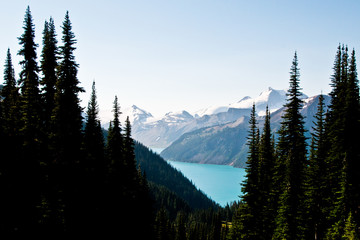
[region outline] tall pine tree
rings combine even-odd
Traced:
[[[326,128],[327,132],[328,155],[326,159],[329,169],[328,183],[331,188],[332,201],[329,219],[331,219],[332,225],[329,230],[329,236],[338,237],[343,235],[346,219],[351,212],[354,218],[355,222],[359,223],[359,176],[359,155],[360,157],[358,134],[360,133],[359,120],[360,119],[359,94],[355,56],[355,51],[352,52],[349,63],[348,48],[339,45],[334,65],[334,73],[332,77],[332,86],[330,110],[327,116],[327,124]]]
[[[84,148],[85,158],[80,167],[82,176],[81,183],[81,196],[83,200],[82,209],[82,227],[84,231],[94,232],[99,230],[100,223],[102,218],[103,204],[106,204],[103,200],[104,194],[104,186],[106,166],[105,161],[104,139],[99,116],[99,109],[97,101],[96,90],[94,81],[92,86],[92,90],[89,102],[88,104],[84,135]]]
[[[14,136],[18,135],[19,123],[19,90],[16,83],[15,74],[12,62],[12,58],[11,56],[10,49],[8,49],[5,63],[4,68],[4,85],[2,90],[1,95],[3,99],[3,110],[4,124],[5,130],[9,136]]]
[[[55,102],[55,107],[53,111],[52,118],[51,150],[54,163],[52,175],[52,180],[56,190],[55,197],[56,212],[63,213],[63,216],[59,216],[59,223],[65,223],[65,230],[70,232],[78,230],[76,226],[81,222],[81,217],[78,210],[81,206],[79,191],[81,174],[79,174],[80,163],[83,159],[81,149],[83,140],[82,127],[82,109],[80,105],[79,93],[84,91],[79,85],[80,83],[77,77],[78,64],[76,63],[74,54],[76,42],[68,12],[67,11],[62,28],[62,40],[63,44],[60,48],[60,61],[57,72],[58,78],[56,83]]]
[[[55,96],[57,77],[56,73],[58,56],[58,52],[56,35],[54,21],[51,17],[49,21],[45,21],[44,29],[43,34],[43,46],[41,58],[41,69],[43,77],[40,82],[43,91],[42,95],[44,104],[44,121],[46,132],[49,133],[51,132],[50,125],[51,127],[51,118],[55,104]]]
[[[34,41],[35,37],[35,31],[30,8],[28,7],[25,14],[23,30],[25,32],[18,38],[21,48],[18,54],[24,58],[20,62],[22,69],[20,73],[21,103],[20,105],[21,113],[21,122],[20,135],[22,138],[22,148],[18,170],[17,174],[19,174],[18,178],[19,202],[18,208],[15,212],[19,211],[18,222],[20,231],[36,231],[39,212],[40,198],[40,163],[42,160],[42,144],[43,138],[41,116],[41,97],[39,87],[39,82],[36,50],[37,46]]]
[[[278,158],[278,164],[284,165],[285,171],[281,174],[284,174],[282,186],[283,191],[280,196],[278,214],[276,218],[276,226],[273,239],[307,239],[304,232],[305,222],[303,214],[305,195],[304,179],[306,166],[306,142],[303,116],[301,115],[300,111],[302,107],[302,101],[300,98],[301,94],[299,85],[300,77],[298,65],[297,53],[296,52],[292,64],[290,74],[290,87],[287,94],[288,98],[287,102],[285,106],[286,110],[282,117],[281,128],[279,132],[279,142],[278,151],[280,154]]]
[[[325,161],[326,157],[325,140],[325,104],[323,95],[318,96],[318,106],[313,129],[309,160],[309,164],[307,176],[307,190],[309,214],[308,219],[308,228],[309,236],[312,236],[316,239],[324,239],[324,235],[326,231],[326,219],[328,208],[328,190],[327,183],[328,169]]]
[[[236,223],[233,227],[231,235],[231,239],[260,239],[259,234],[258,228],[260,223],[259,218],[260,212],[259,205],[259,198],[260,194],[259,189],[259,132],[257,126],[255,104],[253,104],[252,110],[249,123],[250,127],[248,139],[249,152],[248,152],[246,172],[246,178],[243,184],[242,193],[243,191],[242,201],[245,203],[240,207],[239,212],[235,217],[237,217],[240,219],[233,219]]]
[[[267,106],[264,125],[263,132],[260,139],[259,152],[259,202],[258,204],[261,211],[258,216],[260,229],[259,233],[260,239],[271,239],[274,228],[274,215],[276,215],[276,204],[273,191],[273,183],[272,181],[274,173],[275,159],[275,153],[274,149],[273,136],[271,131],[270,120],[270,113]]]
[[[104,225],[105,231],[109,233],[114,233],[120,226],[123,231],[127,230],[124,227],[127,220],[126,214],[124,214],[125,210],[124,201],[125,190],[124,181],[124,149],[124,139],[120,122],[119,118],[121,114],[117,96],[115,96],[114,104],[113,108],[114,116],[113,121],[111,121],[108,133],[106,151],[106,155],[108,163],[107,177],[106,182],[106,202],[104,207],[106,222]]]
[[[14,209],[17,209],[17,203],[19,200],[17,199],[18,193],[14,183],[21,183],[18,178],[19,158],[22,148],[22,144],[19,137],[19,127],[20,129],[19,120],[21,115],[19,113],[19,93],[16,84],[15,75],[10,52],[8,48],[4,69],[4,85],[1,90],[0,111],[0,141],[1,145],[0,177],[0,181],[2,197],[0,207],[0,229],[3,231],[10,231],[17,227],[16,218],[19,216],[14,216]]]

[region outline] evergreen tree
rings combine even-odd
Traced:
[[[83,164],[86,171],[88,171],[90,175],[94,174],[97,176],[101,175],[104,170],[104,143],[103,132],[101,126],[100,120],[98,115],[99,113],[99,109],[97,101],[96,91],[95,86],[95,80],[92,85],[92,91],[89,103],[88,103],[86,123],[85,127],[84,136],[84,144],[86,155],[86,159]],[[101,172],[94,173],[98,171]]]
[[[174,239],[172,233],[172,229],[168,215],[165,209],[161,208],[157,213],[155,221],[155,231],[156,239],[161,240],[170,240]]]
[[[255,104],[253,104],[252,110],[249,123],[250,127],[248,141],[249,150],[248,154],[246,172],[246,179],[243,183],[242,193],[243,192],[242,200],[244,203],[239,210],[241,215],[235,215],[241,219],[235,220],[233,221],[240,224],[233,225],[233,232],[238,232],[242,235],[238,236],[233,235],[232,239],[259,239],[258,233],[259,219],[259,178],[259,134],[257,126]]]
[[[15,198],[17,191],[13,186],[18,180],[17,172],[19,160],[19,154],[23,148],[19,138],[19,121],[20,117],[19,112],[19,93],[16,84],[15,76],[10,52],[8,48],[4,69],[4,85],[0,92],[0,144],[1,148],[0,175],[0,184],[2,196],[0,204],[0,209],[1,213],[0,220],[0,229],[3,231],[8,231],[16,227],[16,219],[13,211],[18,207]]]
[[[332,77],[332,86],[330,110],[327,117],[327,143],[329,147],[326,160],[329,167],[329,176],[327,180],[330,187],[329,195],[332,200],[329,211],[330,213],[329,218],[332,223],[329,232],[339,232],[339,237],[343,235],[346,219],[350,211],[354,212],[354,219],[358,224],[360,220],[358,211],[360,198],[359,195],[359,159],[360,153],[358,136],[360,133],[359,119],[360,119],[359,91],[355,57],[355,51],[352,52],[349,63],[347,51],[347,47],[340,48],[339,45],[334,66],[334,73]]]
[[[106,201],[105,205],[106,223],[104,226],[106,232],[115,232],[120,226],[122,231],[126,231],[125,223],[129,220],[127,214],[125,214],[125,206],[124,195],[126,194],[124,182],[124,160],[123,156],[124,140],[120,123],[119,116],[121,114],[117,96],[115,96],[113,111],[114,113],[114,117],[109,128],[108,133],[106,151],[108,166],[106,184]]]
[[[21,131],[24,139],[24,143],[25,151],[31,153],[32,151],[32,155],[27,155],[27,157],[31,156],[35,159],[39,158],[34,155],[39,150],[38,143],[40,139],[41,119],[41,100],[39,88],[39,79],[38,75],[39,69],[37,65],[37,60],[36,49],[38,45],[34,43],[35,31],[33,21],[29,6],[26,11],[24,22],[24,32],[19,38],[19,42],[22,47],[18,54],[24,58],[20,63],[22,70],[20,74],[21,99],[22,127]]]
[[[305,225],[303,213],[305,196],[304,195],[305,187],[304,187],[306,164],[306,142],[303,117],[300,112],[302,105],[301,94],[299,84],[299,76],[300,78],[297,56],[295,52],[290,74],[290,87],[287,94],[288,100],[285,106],[286,108],[284,115],[282,117],[281,128],[279,132],[279,164],[284,164],[285,169],[282,186],[283,191],[280,197],[278,215],[276,218],[276,226],[273,239],[305,239],[304,230]]]
[[[57,80],[56,71],[58,64],[57,65],[58,56],[58,52],[56,35],[54,22],[52,18],[50,18],[49,22],[45,21],[44,29],[43,34],[43,44],[41,64],[41,69],[43,76],[40,83],[43,87],[43,102],[44,108],[44,122],[46,130],[49,134],[51,131],[50,126],[51,122],[51,118],[55,104],[55,88]]]
[[[345,227],[343,239],[354,240],[359,240],[360,238],[359,234],[359,230],[358,226],[354,220],[353,218],[353,214],[350,212],[345,224]]]
[[[270,113],[267,106],[263,132],[260,139],[259,152],[259,203],[258,203],[261,210],[258,217],[260,221],[260,229],[263,229],[259,233],[260,239],[271,239],[274,228],[274,215],[276,215],[276,199],[274,198],[272,181],[274,173],[275,159],[274,146],[273,141],[273,137],[271,132],[270,119]]]
[[[3,99],[3,112],[4,122],[3,126],[8,135],[14,137],[18,135],[19,123],[19,113],[18,115],[19,107],[19,92],[16,83],[15,75],[11,56],[10,49],[8,49],[5,63],[4,68],[4,85],[1,91],[1,95]]]
[[[131,124],[129,118],[130,117],[127,117],[125,123],[124,147],[123,150],[124,150],[123,155],[124,153],[124,163],[125,171],[124,169],[125,179],[126,177],[125,182],[127,186],[129,189],[129,193],[134,192],[130,194],[134,195],[138,189],[139,187],[139,178],[138,173],[136,167],[136,163],[134,149],[134,144],[133,140],[131,136]]]
[[[39,87],[39,81],[38,74],[39,70],[36,59],[37,58],[36,51],[37,45],[34,41],[35,37],[35,30],[30,9],[28,6],[24,20],[24,33],[18,38],[21,48],[18,54],[24,58],[20,63],[22,70],[20,74],[21,100],[20,108],[21,118],[21,122],[20,135],[22,139],[22,146],[21,155],[19,158],[17,176],[17,182],[15,185],[18,191],[17,202],[18,206],[14,213],[17,219],[19,231],[37,231],[37,222],[39,217],[40,193],[40,182],[41,178],[40,169],[40,163],[42,160],[42,140],[43,142],[41,115],[41,99]]]
[[[109,164],[109,175],[113,174],[113,172],[118,171],[123,168],[124,161],[123,158],[123,151],[124,141],[122,133],[122,130],[119,118],[120,114],[121,114],[117,96],[115,96],[113,111],[114,113],[114,118],[109,127],[108,132],[106,151],[108,164]]]
[[[98,114],[99,114],[95,85],[95,80],[92,85],[92,90],[90,100],[88,104],[86,122],[84,134],[84,146],[85,158],[81,165],[82,180],[81,187],[82,185],[83,211],[83,221],[84,231],[91,229],[94,233],[99,228],[102,210],[104,191],[103,193],[106,167],[105,160],[104,139],[100,121]]]
[[[186,239],[186,230],[185,223],[186,225],[185,218],[185,213],[180,211],[177,216],[176,219],[175,223],[176,227],[175,240],[182,240]]]
[[[54,163],[52,175],[52,179],[56,197],[54,198],[56,202],[51,203],[56,206],[56,212],[59,213],[58,220],[59,228],[64,223],[65,230],[70,232],[78,230],[76,225],[81,222],[81,217],[78,210],[81,206],[79,191],[81,174],[79,172],[79,164],[83,159],[81,152],[82,140],[82,109],[80,105],[79,93],[85,91],[79,86],[80,82],[77,78],[77,71],[78,65],[75,61],[74,50],[77,49],[73,46],[76,42],[68,12],[67,11],[62,28],[62,40],[63,44],[60,48],[60,61],[57,72],[58,78],[56,83],[55,102],[55,107],[53,111],[52,120],[51,148]]]
[[[349,182],[349,190],[348,203],[349,211],[354,212],[354,219],[359,226],[360,223],[360,213],[358,210],[360,207],[360,149],[359,151],[360,141],[359,137],[360,133],[360,108],[359,85],[357,77],[355,50],[353,50],[350,59],[346,89],[345,106],[344,122],[346,161],[346,176],[348,177],[347,181]]]
[[[329,172],[328,183],[331,190],[332,198],[339,193],[341,188],[339,180],[343,166],[342,162],[345,156],[344,145],[344,117],[343,119],[344,112],[346,89],[347,76],[343,75],[348,71],[344,71],[345,62],[347,63],[347,54],[345,48],[339,45],[336,55],[333,68],[334,72],[331,78],[332,91],[330,92],[331,100],[329,108],[330,110],[327,114],[326,129],[326,133],[328,149],[328,156],[326,160],[329,167]]]
[[[327,194],[328,192],[326,179],[328,174],[327,167],[325,161],[326,157],[325,144],[325,107],[323,95],[319,95],[319,99],[317,112],[315,116],[316,121],[313,128],[311,145],[309,162],[308,173],[307,191],[308,199],[309,215],[308,228],[309,236],[313,236],[317,239],[323,239],[326,229],[326,214],[328,210],[328,202],[329,200]]]

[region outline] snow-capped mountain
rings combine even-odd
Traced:
[[[236,108],[252,108],[252,105],[255,103],[257,113],[261,116],[261,115],[265,115],[266,107],[267,105],[269,108],[270,112],[276,111],[284,105],[286,101],[286,91],[284,90],[275,90],[270,87],[265,91],[261,92],[259,96],[255,98],[246,97],[241,100],[238,102],[230,105],[231,107]]]
[[[189,132],[183,135],[162,152],[161,156],[168,160],[199,163],[230,165],[238,167],[246,167],[245,163],[247,158],[248,149],[246,145],[249,127],[249,116],[239,118],[237,121],[221,125],[208,127]],[[316,120],[314,116],[316,114],[319,100],[319,96],[314,96],[304,100],[304,104],[301,113],[305,118],[304,127],[308,130],[306,134],[310,142],[310,134]],[[284,114],[285,108],[283,107],[271,114],[271,126],[274,133],[276,133],[280,126],[282,120],[281,117]],[[325,106],[330,105],[330,97],[324,94],[324,102]],[[259,116],[258,119],[259,127],[262,128],[264,121],[264,117]]]
[[[121,116],[121,121],[124,122],[127,115],[132,123],[132,132],[134,139],[149,147],[156,148],[166,148],[181,136],[186,133],[202,128],[225,124],[233,122],[242,117],[251,115],[250,114],[253,103],[255,103],[258,115],[264,115],[267,104],[272,113],[283,106],[286,102],[286,91],[269,88],[254,98],[247,96],[241,99],[240,101],[223,106],[211,106],[197,111],[192,114],[186,111],[170,112],[160,118],[156,118],[150,113],[134,105],[132,107],[123,109]]]
[[[143,123],[149,121],[147,120],[152,119],[154,118],[152,114],[140,108],[135,105],[134,105],[129,108],[125,108],[122,112],[122,116],[125,117],[129,116],[129,118],[130,122],[135,123],[139,122]]]
[[[227,112],[230,108],[243,109],[250,109],[255,102],[257,112],[259,116],[265,115],[266,107],[268,105],[270,112],[274,112],[283,106],[286,102],[286,90],[276,90],[270,87],[268,89],[260,93],[260,95],[254,98],[247,96],[243,98],[238,102],[232,103],[226,106],[213,106],[203,109],[194,112],[194,117],[201,117],[205,115],[209,115],[216,114],[222,112]],[[307,97],[304,93],[301,99],[306,99]]]

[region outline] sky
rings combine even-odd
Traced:
[[[102,121],[108,121],[112,115],[111,111],[115,95],[118,96],[120,107],[125,108],[135,105],[159,117],[170,111],[186,110],[191,112],[214,105],[226,105],[240,100],[245,96],[255,97],[268,88],[281,89],[288,89],[290,68],[295,51],[298,55],[300,71],[300,85],[308,96],[330,92],[330,79],[336,51],[339,44],[344,44],[360,52],[360,0],[304,0],[300,1],[278,0],[144,0],[111,0],[93,1],[65,0],[59,1],[37,0],[22,0],[8,1],[2,0],[0,11],[0,70],[2,74],[7,48],[11,50],[16,76],[20,71],[18,62],[22,60],[17,54],[20,48],[17,38],[23,33],[23,21],[26,8],[30,6],[35,26],[36,41],[39,45],[37,52],[39,62],[42,46],[42,33],[45,21],[51,16],[54,20],[59,41],[61,46],[61,26],[66,12],[68,10],[77,42],[75,54],[76,61],[80,65],[78,77],[86,92],[81,94],[82,106],[86,107],[90,96],[92,81],[96,82],[97,95]]]

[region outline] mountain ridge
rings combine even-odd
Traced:
[[[285,90],[276,90],[270,87],[259,94],[259,96],[252,98],[248,96],[242,98],[238,101],[224,106],[211,106],[191,113],[185,110],[174,112],[169,112],[159,118],[154,117],[151,113],[144,110],[134,105],[132,107],[124,109],[122,116],[124,118],[129,115],[130,121],[132,122],[133,134],[134,139],[151,148],[165,148],[169,146],[184,134],[190,132],[206,127],[224,124],[232,122],[243,116],[249,116],[253,102],[255,104],[258,110],[258,115],[264,115],[266,107],[268,104],[271,112],[275,111],[284,105],[286,101],[286,94]],[[104,128],[108,127],[107,123]]]
[[[248,125],[249,117],[244,115],[244,119],[238,119],[242,121],[236,121],[218,126],[212,126],[204,128],[185,134],[175,141],[167,148],[161,152],[161,156],[167,160],[200,163],[212,164],[231,165],[237,167],[246,167],[247,151],[247,147]],[[315,122],[314,116],[317,110],[317,107],[319,95],[305,99],[301,112],[304,117],[305,128],[308,130],[306,134],[309,140],[314,120]],[[273,133],[276,133],[280,126],[282,120],[281,117],[284,114],[285,106],[271,113],[271,125]],[[263,116],[258,116],[258,125],[261,130],[264,122]],[[330,103],[330,97],[324,94],[324,101],[327,107]]]

